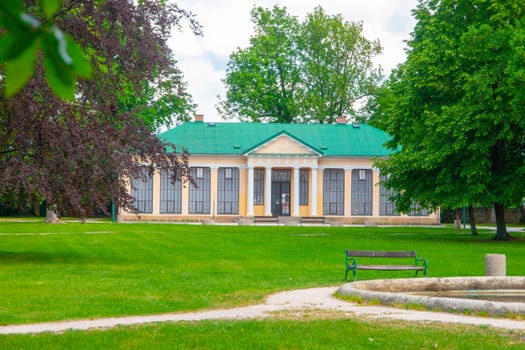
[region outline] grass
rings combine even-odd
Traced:
[[[175,324],[166,323],[142,326],[122,327],[104,331],[96,330],[88,332],[70,331],[60,334],[42,334],[31,336],[14,335],[0,338],[0,348],[5,349],[97,349],[251,349],[412,349],[485,349],[523,349],[524,343],[519,332],[489,330],[485,327],[459,326],[450,326],[437,324],[427,325],[411,325],[407,327],[404,323],[392,321],[359,321],[351,319],[335,319],[295,320],[269,319],[271,320],[182,322]]]
[[[512,233],[520,239],[509,243],[492,241],[493,232],[483,231],[475,238],[465,230],[460,235],[452,228],[401,227],[266,227],[151,224],[73,223],[51,225],[35,222],[0,222],[0,324],[15,324],[48,321],[222,308],[257,303],[269,294],[282,290],[342,284],[344,275],[344,248],[395,250],[416,249],[419,256],[429,259],[429,277],[484,275],[484,254],[500,253],[507,255],[507,275],[521,275],[525,269],[525,233]],[[216,322],[179,325],[162,325],[146,327],[133,327],[104,332],[71,332],[76,340],[77,333],[83,333],[87,343],[97,343],[89,339],[92,335],[101,339],[114,333],[116,347],[132,347],[119,342],[121,337],[140,343],[141,332],[150,332],[162,338],[184,330],[190,335],[212,327],[203,333],[215,334],[229,328],[232,334],[258,332],[253,329],[294,328],[300,334],[308,331],[303,328],[313,327],[322,333],[327,321],[320,322],[283,321],[239,322]],[[413,276],[405,272],[377,272],[359,271],[358,278],[363,279]],[[67,343],[68,331],[64,336],[52,335],[0,337],[0,346],[8,339],[16,344],[19,339],[33,338],[34,344],[42,339],[57,337]],[[208,347],[204,335],[195,347]],[[281,348],[270,343],[258,348]],[[246,343],[245,348],[257,348],[256,343]],[[355,331],[347,330],[345,334],[355,336]],[[342,321],[332,321],[343,329]],[[456,334],[455,327],[447,331]],[[309,348],[305,345],[296,348]]]

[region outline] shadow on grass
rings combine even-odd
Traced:
[[[81,263],[89,261],[98,261],[103,260],[103,258],[94,256],[87,256],[72,252],[59,251],[57,252],[40,252],[34,251],[16,252],[0,251],[0,264],[17,264],[36,263],[43,264],[47,263],[51,264],[58,263]]]

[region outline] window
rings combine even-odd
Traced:
[[[148,167],[144,167],[139,171],[141,171],[141,175],[132,179],[132,189],[131,194],[134,200],[134,206],[138,213],[152,213],[153,195],[153,181],[152,176]]]
[[[182,183],[180,179],[177,179],[174,183],[172,177],[172,171],[168,171],[167,169],[161,169],[160,176],[161,181],[160,186],[160,213],[162,214],[173,213],[180,214],[182,210]]]
[[[190,173],[191,177],[195,180],[195,184],[191,183],[190,185],[189,198],[189,214],[210,214],[210,168],[196,167],[190,168]]]
[[[380,179],[380,216],[393,216],[400,215],[396,211],[395,203],[389,199],[394,193],[393,189],[388,189],[384,186],[383,182],[387,180],[387,176],[381,174]]]
[[[263,205],[264,203],[264,189],[265,173],[265,169],[263,168],[255,168],[254,171],[254,195],[253,204],[256,205]]]
[[[323,173],[323,211],[324,215],[344,215],[344,169],[325,169]]]
[[[352,182],[351,205],[351,211],[352,215],[372,215],[372,171],[368,169],[356,169],[352,171]]]
[[[429,211],[426,209],[420,207],[419,203],[415,203],[413,204],[412,204],[410,212],[407,214],[410,216],[427,216],[429,215]]]
[[[238,168],[218,168],[218,206],[217,210],[218,214],[238,214],[239,210],[239,172]]]
[[[199,179],[202,179],[204,175],[204,168],[196,168],[196,173],[195,177]]]
[[[299,172],[299,205],[308,205],[309,187],[309,170],[307,169],[300,169]]]

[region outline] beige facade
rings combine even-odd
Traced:
[[[167,212],[161,208],[161,173],[156,171],[151,180],[151,199],[144,197],[152,203],[139,213],[121,211],[120,215],[123,220],[184,221],[213,220],[217,222],[235,222],[242,218],[283,217],[288,217],[297,219],[318,217],[329,223],[360,224],[371,222],[382,224],[439,224],[439,212],[418,212],[411,215],[387,213],[380,208],[387,208],[386,195],[381,196],[380,185],[380,174],[373,166],[373,157],[327,157],[284,133],[243,154],[237,155],[191,155],[189,159],[189,167],[206,169],[205,174],[209,173],[205,186],[208,190],[199,194],[207,198],[192,199],[192,192],[196,188],[187,181],[182,185],[179,202],[180,208],[177,212]],[[231,193],[225,192],[220,183],[226,181],[218,174],[225,169],[233,169],[235,190]],[[371,183],[366,190],[353,188],[354,184],[360,185],[366,182]],[[224,173],[231,175],[231,170]]]

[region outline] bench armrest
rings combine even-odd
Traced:
[[[347,269],[350,266],[357,266],[357,259],[354,257],[348,257],[347,255],[346,260]]]
[[[426,275],[428,267],[428,260],[425,258],[420,258],[416,257],[416,266],[422,266],[424,268],[423,272],[426,277]]]

